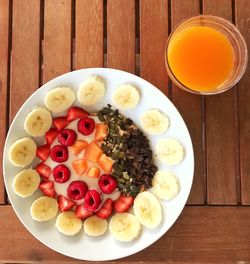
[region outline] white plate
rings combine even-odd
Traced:
[[[9,198],[14,209],[17,215],[25,227],[39,240],[44,244],[54,250],[68,256],[84,260],[96,260],[94,261],[116,259],[131,255],[144,249],[153,243],[166,233],[168,229],[172,226],[181,212],[189,195],[193,179],[194,161],[192,144],[188,130],[181,116],[175,107],[167,97],[153,85],[141,78],[132,74],[114,69],[94,68],[89,68],[67,73],[52,80],[33,93],[19,110],[10,127],[5,144],[3,160],[4,179]],[[11,144],[17,139],[27,135],[23,128],[24,121],[27,114],[36,106],[43,106],[44,99],[47,92],[57,86],[70,86],[76,91],[82,81],[91,74],[96,74],[102,76],[106,81],[107,92],[102,102],[97,104],[95,107],[85,108],[89,111],[100,109],[109,103],[112,104],[111,96],[115,88],[119,85],[125,83],[133,83],[139,88],[141,96],[139,104],[135,109],[127,111],[120,111],[125,115],[131,118],[141,129],[140,118],[141,114],[146,110],[152,108],[160,109],[163,112],[170,118],[170,128],[166,133],[160,136],[148,136],[154,152],[157,139],[165,137],[173,137],[177,139],[184,145],[186,154],[184,160],[177,166],[169,167],[156,160],[156,163],[159,169],[172,170],[179,179],[181,188],[178,196],[171,201],[161,201],[164,215],[164,218],[161,224],[157,229],[151,230],[144,228],[141,236],[136,240],[132,242],[122,243],[114,240],[108,231],[103,237],[95,238],[90,238],[82,232],[76,236],[72,237],[67,237],[59,233],[54,226],[55,224],[55,219],[44,223],[39,223],[32,220],[30,213],[30,206],[34,199],[42,194],[38,191],[30,197],[25,199],[18,197],[13,191],[12,184],[14,176],[23,169],[13,166],[8,159],[8,151]]]

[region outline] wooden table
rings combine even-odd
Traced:
[[[183,19],[200,14],[211,14],[223,17],[236,24],[244,36],[250,49],[250,0],[244,0],[94,0],[0,0],[0,145],[3,146],[9,125],[21,105],[40,85],[61,74],[75,69],[91,67],[105,67],[116,68],[135,73],[156,85],[160,89],[171,99],[183,116],[191,133],[195,154],[195,171],[193,187],[186,207],[174,226],[157,242],[143,251],[117,262],[173,262],[177,263],[226,262],[243,263],[250,260],[250,88],[250,70],[249,66],[241,81],[231,91],[215,96],[200,96],[189,94],[180,90],[173,85],[167,76],[164,63],[164,48],[167,37],[172,28]],[[9,204],[4,188],[3,177],[0,181],[0,262],[28,262],[65,263],[76,261],[51,250],[39,242],[23,227]]]

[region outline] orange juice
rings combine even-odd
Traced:
[[[234,56],[234,51],[231,43],[227,36],[221,32],[211,27],[205,26],[190,26],[190,27],[183,29],[175,35],[173,35],[169,43],[167,54],[168,63],[173,75],[183,85],[194,91],[201,91],[201,92],[217,90],[228,78],[233,71],[235,59]]]

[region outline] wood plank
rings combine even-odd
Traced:
[[[75,67],[76,69],[92,67],[103,67],[103,0],[76,0],[76,50]]]
[[[242,200],[242,204],[250,204],[250,148],[249,150],[250,142],[250,109],[249,105],[250,99],[250,88],[249,90],[250,82],[250,68],[248,63],[247,69],[241,81],[237,85],[238,98],[239,106],[239,130],[240,152],[240,164],[241,178]],[[236,24],[237,26],[245,38],[248,47],[248,51],[250,51],[250,36],[249,32],[250,24],[250,8],[249,1],[245,0],[236,0],[235,5],[236,14],[235,12]]]
[[[194,179],[192,189],[188,201],[189,204],[203,204],[205,201],[205,195],[206,181],[204,175],[205,171],[203,161],[203,154],[202,128],[203,124],[202,115],[202,97],[200,96],[191,94],[184,91],[173,85],[172,95],[174,103],[184,119],[190,132],[193,144],[194,149],[195,161],[195,166]],[[185,0],[187,1],[178,0],[172,1],[171,2],[171,27],[172,29],[181,21],[186,18],[200,14],[199,13],[199,0]]]
[[[9,0],[5,0],[0,2],[0,38],[1,42],[0,55],[0,96],[1,100],[0,109],[0,145],[3,146],[5,141],[6,132],[7,110],[6,112],[7,106],[7,100],[8,78],[9,56],[9,47],[8,49],[9,43]],[[1,148],[0,155],[0,166],[1,170],[0,181],[0,204],[5,204],[5,191],[3,178],[2,171],[2,164],[3,148]]]
[[[107,66],[111,68],[115,68],[134,73],[135,71],[135,0],[129,0],[125,1],[123,0],[109,0],[107,3]]]
[[[10,115],[12,119],[23,103],[39,86],[39,73],[40,69],[39,64],[40,51],[39,53],[40,35],[40,1],[34,0],[13,0],[13,12],[12,35],[12,51],[11,74],[10,104]]]
[[[180,217],[172,228],[160,239],[150,247],[136,254],[116,262],[124,263],[123,261],[130,262],[143,261],[148,263],[155,262],[176,262],[199,263],[208,262],[225,263],[230,261],[234,263],[238,261],[250,261],[250,228],[249,224],[250,212],[250,207],[218,206],[187,206]],[[75,262],[75,260],[64,256],[49,249],[33,237],[22,225],[14,213],[11,206],[0,206],[1,223],[0,230],[0,240],[1,244],[0,251],[0,260],[3,262],[29,262],[64,263]]]
[[[52,0],[45,0],[44,23],[44,54],[43,77],[43,83],[44,83],[57,76],[67,72],[71,70],[71,12],[71,4],[72,6],[71,0],[56,1]]]
[[[232,88],[230,91],[217,95],[205,97],[206,113],[206,126],[207,160],[207,199],[209,204],[237,204],[236,179],[237,170],[236,145],[236,131],[235,127],[236,123],[235,116],[236,107],[234,98],[236,90]],[[204,14],[207,14],[219,16],[231,21],[232,17],[231,0],[222,0],[219,6],[217,0],[203,0],[203,10]]]
[[[141,0],[140,3],[140,75],[144,78],[152,83],[167,95],[168,93],[168,77],[166,73],[166,69],[165,65],[164,56],[165,45],[167,40],[168,34],[168,0]]]

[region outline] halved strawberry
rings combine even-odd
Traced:
[[[44,144],[46,145],[43,145],[37,148],[36,152],[36,156],[43,161],[46,161],[50,154],[50,145],[48,144]]]
[[[42,178],[49,179],[49,177],[51,173],[51,168],[44,163],[42,161],[41,163],[37,165],[36,170]]]
[[[80,160],[76,160],[72,161],[72,166],[77,175],[80,176],[86,171],[88,166],[87,161],[88,160],[82,159],[78,159]]]
[[[57,199],[58,203],[58,207],[62,212],[65,211],[69,210],[75,206],[77,204],[73,201],[72,201],[66,197],[62,195],[58,195]]]
[[[43,193],[45,195],[50,197],[54,197],[56,196],[56,192],[54,186],[54,182],[52,181],[42,181],[39,186],[39,188]]]
[[[58,117],[54,119],[53,122],[54,125],[57,129],[59,131],[66,127],[69,123],[67,120],[67,117]]]
[[[113,211],[114,203],[112,199],[110,198],[108,198],[104,203],[101,208],[100,208],[96,214],[96,216],[99,216],[97,217],[105,219],[107,218],[111,215]]]
[[[82,140],[76,140],[72,146],[70,146],[69,150],[70,148],[70,150],[73,154],[73,155],[77,156],[81,151],[87,147],[88,143],[86,141]]]
[[[67,117],[67,121],[69,122],[85,116],[89,116],[89,113],[83,109],[78,107],[72,107],[68,110]]]
[[[51,128],[45,135],[47,144],[51,145],[57,136],[58,134],[58,130],[55,128]]]
[[[114,206],[116,212],[121,213],[128,211],[128,210],[131,206],[133,202],[134,198],[131,196],[127,196],[122,194],[119,198],[115,201]]]
[[[85,208],[83,204],[79,204],[81,205],[77,205],[75,210],[75,214],[77,218],[81,219],[85,219],[93,215],[94,214],[86,209]]]

